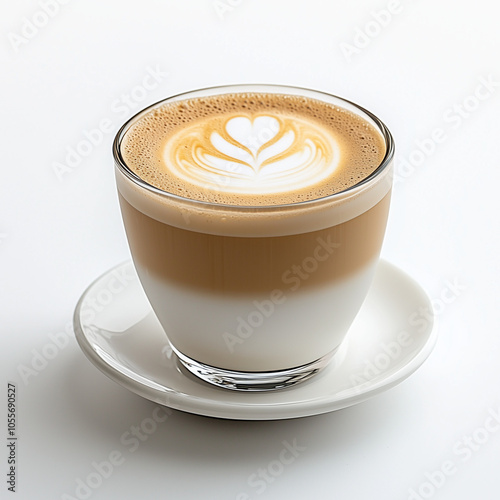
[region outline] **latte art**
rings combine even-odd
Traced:
[[[299,96],[267,93],[235,93],[177,100],[155,106],[134,123],[123,138],[121,150],[125,161],[132,171],[147,183],[168,193],[185,198],[224,205],[260,206],[293,204],[325,197],[352,187],[370,175],[380,164],[385,153],[385,145],[382,136],[374,127],[354,113],[333,104],[314,99],[306,99]]]
[[[208,189],[253,194],[277,193],[316,184],[331,176],[339,163],[340,156],[338,144],[319,128],[312,126],[311,121],[306,122],[296,118],[290,118],[277,115],[256,114],[221,117],[198,121],[169,138],[164,149],[164,164],[168,166],[169,171],[184,181]]]

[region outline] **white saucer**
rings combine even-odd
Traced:
[[[330,364],[324,370],[307,381],[288,388],[269,392],[239,392],[216,387],[197,379],[182,367],[172,352],[165,335],[144,294],[131,262],[123,263],[107,272],[91,284],[81,297],[74,314],[74,324],[77,341],[85,354],[103,373],[130,390],[150,400],[175,409],[206,416],[232,419],[253,420],[285,419],[326,413],[359,403],[398,384],[415,371],[428,357],[436,342],[436,331],[430,318],[432,307],[429,298],[418,284],[401,270],[385,261],[381,261],[367,298],[338,353]]]

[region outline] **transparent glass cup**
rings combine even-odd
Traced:
[[[307,379],[326,366],[338,350],[367,294],[377,265],[385,231],[391,195],[394,145],[390,132],[378,118],[358,105],[335,96],[312,90],[278,85],[233,85],[198,90],[167,98],[143,110],[126,122],[117,134],[113,145],[116,179],[123,220],[133,260],[142,285],[154,311],[163,327],[173,350],[185,368],[204,381],[229,389],[244,390],[269,390],[283,388]],[[125,162],[121,150],[122,141],[128,130],[144,115],[169,102],[210,96],[250,92],[299,96],[331,103],[358,115],[377,130],[386,147],[384,158],[374,172],[344,191],[318,199],[281,205],[242,206],[204,202],[163,191],[141,179]]]

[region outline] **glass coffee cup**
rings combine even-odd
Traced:
[[[123,220],[134,264],[147,296],[181,365],[199,378],[221,387],[239,390],[268,390],[284,388],[312,377],[334,358],[367,294],[377,265],[386,227],[391,193],[394,146],[390,132],[377,117],[355,104],[335,96],[307,89],[272,85],[235,85],[199,90],[167,98],[143,110],[124,124],[115,138],[113,149],[117,184]]]

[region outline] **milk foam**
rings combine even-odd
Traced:
[[[166,141],[163,156],[165,170],[185,182],[203,189],[234,193],[257,194],[270,194],[303,189],[319,184],[334,174],[340,160],[340,148],[334,137],[314,123],[294,117],[258,113],[233,115],[202,120],[180,130]]]
[[[337,98],[301,89],[301,95],[261,92],[246,92],[173,99],[161,103],[142,113],[127,129],[118,143],[122,161],[128,167],[115,169],[118,189],[123,197],[133,206],[151,218],[179,228],[216,235],[245,236],[282,236],[319,230],[339,224],[358,216],[377,204],[392,188],[393,146],[386,152],[386,141],[383,134],[363,112]],[[147,189],[131,179],[128,169],[153,188]],[[369,182],[361,183],[383,163],[383,167]]]
[[[372,124],[355,113],[331,103],[295,95],[264,93],[234,93],[186,99],[164,103],[143,114],[128,130],[121,141],[120,150],[126,165],[146,182],[166,192],[189,199],[228,205],[251,206],[283,205],[322,198],[352,187],[370,175],[382,163],[386,148],[383,136]]]

